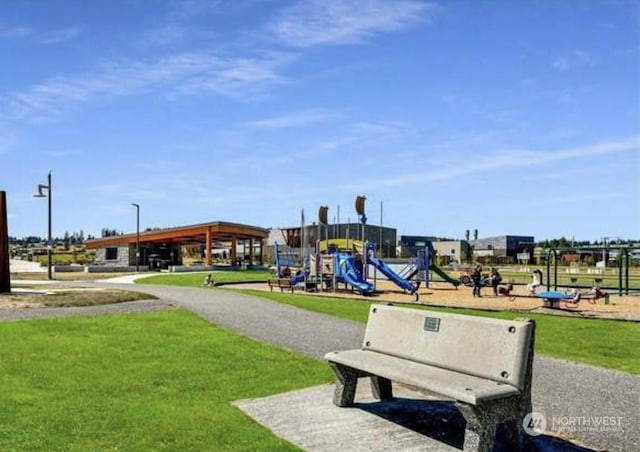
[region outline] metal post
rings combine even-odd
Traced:
[[[132,203],[130,204],[136,208],[136,272],[139,272],[140,256],[140,251],[139,247],[140,239],[140,205],[136,203]],[[211,245],[206,245],[209,246]]]
[[[52,173],[49,169],[48,176],[48,241],[47,248],[48,276],[48,280],[53,280],[52,271],[52,249],[53,245],[52,238]]]
[[[53,244],[52,235],[52,171],[49,169],[46,185],[42,184],[38,184],[37,191],[33,196],[37,198],[41,198],[48,197],[48,223],[47,246],[47,257],[48,279],[52,281],[52,248]],[[47,190],[47,194],[43,194],[43,190]]]
[[[379,253],[379,257],[382,258],[383,251],[382,251],[383,231],[383,203],[381,200],[380,205],[380,223],[379,244],[379,249],[380,247]]]

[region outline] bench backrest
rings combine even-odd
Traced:
[[[520,321],[503,320],[383,305],[373,305],[370,311],[362,349],[379,352],[435,366],[508,384],[523,390],[526,384],[529,358],[533,344],[534,323],[528,320]]]

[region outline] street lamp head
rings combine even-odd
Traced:
[[[131,203],[131,205],[137,208],[141,207],[138,205],[140,204],[135,203]]]
[[[38,198],[46,198],[47,196],[44,192],[43,194],[43,190],[48,190],[49,188],[47,185],[39,184],[38,183],[37,192],[33,194],[33,197]]]

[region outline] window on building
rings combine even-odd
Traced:
[[[118,258],[118,248],[116,247],[109,247],[107,248],[106,249],[106,255],[105,259],[108,260],[117,260]]]
[[[454,255],[455,255],[455,249],[451,249],[451,254]]]
[[[493,246],[492,245],[488,245],[487,248],[488,250],[492,250],[493,248]]]

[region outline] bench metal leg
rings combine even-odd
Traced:
[[[391,380],[382,377],[376,376],[370,376],[371,386],[373,397],[382,401],[387,401],[393,399],[393,393]]]
[[[340,407],[347,407],[353,405],[354,401],[359,373],[357,370],[331,362],[330,365],[337,377],[333,401],[334,404]]]

